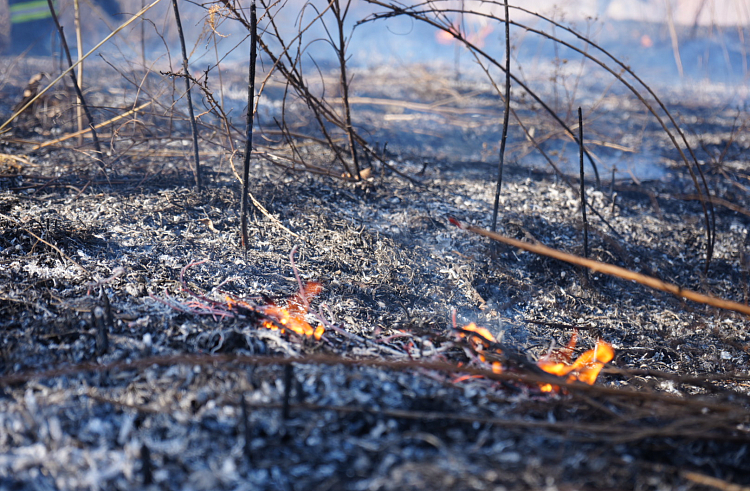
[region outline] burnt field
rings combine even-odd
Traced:
[[[0,489],[508,489],[749,489],[750,384],[747,330],[750,208],[746,114],[709,90],[667,94],[613,90],[598,77],[580,77],[577,96],[566,99],[548,86],[531,95],[514,83],[496,232],[524,244],[505,245],[475,233],[491,228],[504,112],[504,77],[447,79],[443,68],[351,68],[342,88],[340,66],[321,67],[316,79],[295,76],[295,64],[258,65],[259,98],[248,178],[247,248],[242,248],[241,209],[248,67],[225,63],[220,85],[206,74],[192,79],[202,185],[196,186],[193,143],[178,56],[170,66],[148,72],[91,61],[86,99],[96,122],[102,153],[97,154],[90,132],[78,130],[73,86],[62,81],[16,118],[0,149]],[[10,117],[33,73],[53,71],[49,59],[9,60],[1,112]],[[625,279],[527,250],[542,245],[680,287],[676,295]],[[577,106],[584,107],[584,172],[579,174]],[[560,94],[576,77],[559,70]],[[44,75],[39,90],[57,77]],[[268,64],[272,45],[260,59]]]

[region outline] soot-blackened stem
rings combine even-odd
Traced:
[[[580,191],[581,207],[583,223],[583,233],[584,253],[584,257],[588,258],[589,254],[588,237],[588,227],[586,209],[586,204],[584,162],[584,151],[583,128],[582,111],[580,107],[578,109],[579,131],[580,182]]]
[[[290,399],[292,386],[293,376],[294,378],[293,370],[293,366],[290,364],[284,366],[284,391],[282,405],[282,417],[285,421],[289,419],[290,415]]]
[[[248,196],[248,186],[250,162],[252,147],[252,142],[254,114],[255,76],[257,52],[257,21],[256,6],[254,2],[251,6],[251,37],[248,91],[248,104],[246,126],[246,134],[245,151],[243,167],[241,202],[241,239],[243,249],[247,250],[248,246],[247,228]]]

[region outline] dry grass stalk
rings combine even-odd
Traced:
[[[101,147],[95,128],[95,124],[88,106],[85,101],[79,81],[74,72],[70,72],[73,85],[80,103],[78,109],[83,108],[88,120],[97,156],[97,161],[100,167],[104,170],[103,155]],[[51,16],[57,28],[60,37],[61,43],[69,65],[72,70],[73,66],[73,62],[63,29],[59,22],[52,0],[47,0]],[[79,65],[82,61],[79,57]],[[81,122],[79,120],[79,132]]]
[[[172,0],[174,14],[179,36],[181,49],[182,53],[183,69],[185,76],[186,94],[192,135],[194,155],[194,173],[195,185],[199,190],[201,187],[201,176],[199,152],[198,139],[198,133],[193,106],[191,92],[190,77],[188,63],[188,58],[182,25],[180,18],[177,0]]]
[[[61,80],[77,67],[87,58],[113,37],[128,26],[137,20],[149,10],[158,4],[162,0],[153,0],[155,1],[143,8],[129,19],[114,30],[88,52],[79,60],[65,70],[47,86],[36,94],[36,96],[19,109],[12,114],[10,118],[0,125],[0,133],[9,126],[16,118],[30,107],[42,96],[47,92]]]
[[[505,39],[506,49],[505,82],[505,100],[503,120],[503,125],[499,155],[498,174],[494,200],[491,228],[492,231],[497,232],[497,220],[499,208],[499,201],[502,184],[503,171],[509,121],[511,89],[510,74],[510,60],[511,56],[510,49],[510,19],[509,14],[508,1],[505,0],[504,6],[505,10]]]
[[[570,254],[539,244],[532,244],[514,239],[477,227],[459,222],[454,218],[450,218],[450,222],[462,229],[484,236],[496,241],[536,254],[560,260],[568,263],[585,267],[592,271],[601,273],[638,283],[656,290],[663,291],[699,303],[723,309],[750,315],[750,306],[724,299],[706,295],[682,288],[676,285],[620,267]]]

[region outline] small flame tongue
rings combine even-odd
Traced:
[[[301,336],[312,337],[319,341],[324,332],[324,327],[320,325],[314,329],[305,319],[309,306],[309,300],[322,291],[322,285],[317,282],[309,282],[295,296],[288,300],[286,308],[278,306],[272,303],[261,307],[255,307],[245,302],[227,296],[226,300],[230,310],[239,307],[257,311],[269,318],[261,323],[262,327],[273,330],[279,330],[283,332],[287,329]]]
[[[543,370],[549,373],[560,376],[568,375],[567,382],[580,381],[590,385],[594,384],[603,366],[614,358],[614,350],[611,345],[599,338],[595,348],[585,352],[572,363],[570,363],[572,351],[576,345],[577,333],[574,333],[568,345],[562,349],[554,351],[538,361],[537,365]],[[543,384],[540,389],[545,392],[556,390],[552,384]]]
[[[279,329],[283,330],[288,329],[301,336],[314,337],[317,341],[321,338],[325,328],[321,325],[314,329],[305,319],[309,306],[309,299],[314,296],[320,293],[322,289],[322,284],[315,282],[310,282],[303,286],[302,290],[289,300],[287,309],[271,304],[258,309],[265,315],[273,320],[267,320],[262,323],[263,327],[274,330]]]

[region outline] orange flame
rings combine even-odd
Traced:
[[[475,333],[484,341],[487,341],[493,343],[497,342],[494,336],[485,328],[477,326],[476,324],[472,322],[461,329],[464,331],[469,331]],[[460,333],[461,337],[467,337],[466,333]]]
[[[537,365],[543,370],[549,373],[560,376],[568,375],[567,382],[580,381],[590,385],[594,384],[603,366],[614,358],[614,350],[611,345],[602,340],[598,340],[595,348],[584,353],[572,363],[570,362],[572,351],[575,347],[578,333],[574,333],[566,347],[552,352],[538,361]],[[550,384],[543,384],[540,389],[544,392],[549,392],[559,389]]]
[[[496,339],[488,329],[478,326],[472,322],[462,328],[459,332],[459,336],[468,340],[476,351],[479,352],[478,357],[481,361],[486,363],[487,361],[486,357],[480,353],[484,350],[489,348],[491,343],[497,343]],[[494,373],[499,374],[503,372],[503,368],[501,363],[497,361],[493,361],[491,364],[491,368]],[[503,354],[500,349],[494,350],[499,354]]]
[[[317,282],[308,282],[303,289],[290,299],[286,308],[280,307],[273,304],[255,308],[245,302],[227,296],[226,299],[230,309],[236,305],[258,311],[271,319],[262,322],[262,327],[273,330],[279,330],[283,333],[287,329],[301,336],[313,337],[318,341],[324,333],[324,328],[321,324],[314,328],[304,319],[308,309],[308,300],[322,292],[322,285]]]
[[[602,340],[598,340],[595,348],[587,351],[573,361],[573,353],[577,343],[578,334],[576,330],[566,346],[552,351],[546,356],[538,361],[537,365],[543,370],[549,373],[560,376],[567,376],[566,382],[580,381],[590,385],[594,384],[603,367],[614,358],[614,350],[611,345]],[[496,339],[486,328],[480,327],[472,322],[459,330],[459,336],[467,340],[477,352],[479,360],[485,363],[489,362],[483,352],[488,354],[494,352],[502,354],[500,349],[489,350],[492,343],[497,343]],[[492,361],[491,368],[494,373],[499,374],[503,372],[503,365],[497,361]],[[559,387],[549,384],[540,384],[540,388],[544,392],[558,391]],[[459,377],[456,381],[463,381],[474,377]]]

